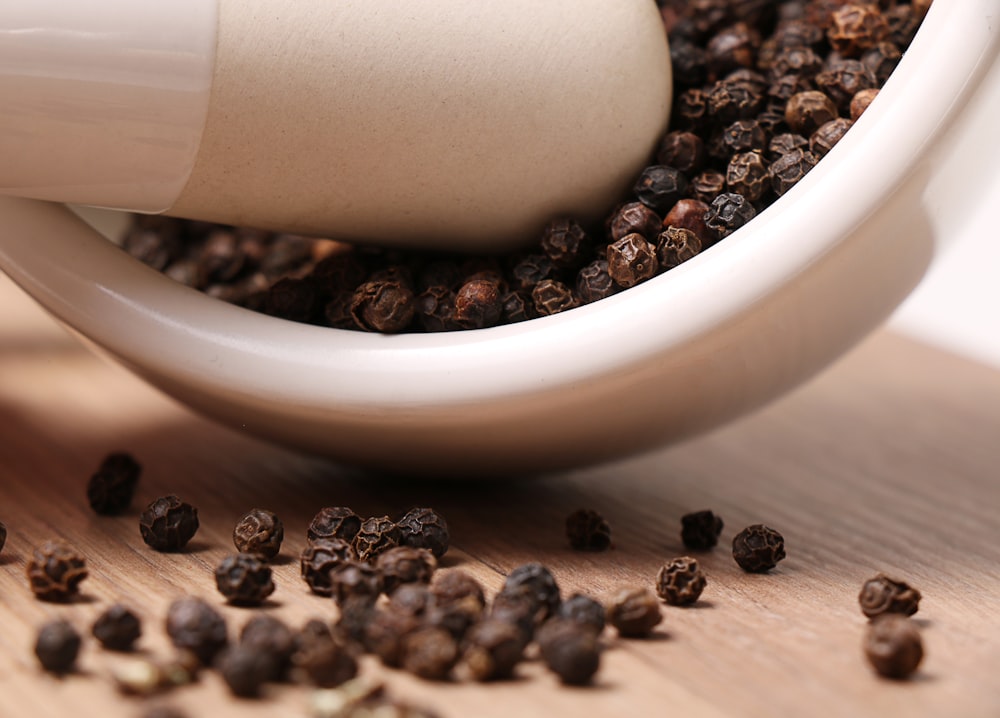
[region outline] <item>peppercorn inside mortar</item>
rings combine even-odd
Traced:
[[[584,225],[571,217],[553,217],[528,249],[502,256],[476,256],[355,247],[337,239],[304,237],[156,216],[136,216],[122,243],[126,251],[170,277],[225,301],[288,320],[338,328],[387,333],[454,331],[514,323],[561,312],[608,297],[671,270],[738,230],[802,179],[850,129],[891,74],[916,33],[931,0],[863,2],[836,0],[656,0],[670,44],[674,93],[669,128],[630,191],[599,225]]]

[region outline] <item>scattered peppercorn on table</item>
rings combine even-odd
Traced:
[[[604,600],[620,587],[655,587],[659,570],[673,558],[690,553],[680,541],[681,515],[708,508],[725,519],[719,546],[695,554],[708,581],[693,605],[661,605],[663,619],[649,639],[625,639],[605,628],[600,667],[590,687],[564,687],[536,656],[519,664],[512,682],[425,681],[365,657],[360,676],[383,681],[388,695],[445,716],[653,715],[744,716],[822,715],[995,716],[1000,712],[1000,625],[993,619],[1000,611],[1000,443],[1000,373],[886,333],[876,336],[821,378],[756,415],[704,438],[616,464],[521,482],[428,483],[373,476],[266,445],[196,417],[75,343],[5,280],[0,281],[0,427],[0,519],[8,531],[0,562],[0,717],[142,716],[155,706],[172,706],[187,716],[312,716],[313,690],[298,684],[267,684],[260,699],[235,699],[215,671],[204,671],[197,682],[151,697],[124,696],[111,681],[111,671],[138,658],[171,657],[163,623],[171,601],[191,594],[205,599],[225,617],[233,637],[251,617],[266,614],[298,627],[311,618],[336,619],[334,602],[310,592],[298,572],[308,524],[322,506],[351,506],[363,515],[394,515],[413,506],[432,506],[448,519],[452,544],[438,566],[467,570],[493,594],[514,567],[537,560],[550,568],[566,597],[577,591]],[[878,678],[864,658],[862,644],[868,622],[857,601],[864,582],[880,572],[906,581],[923,595],[915,620],[927,655],[907,682]],[[273,564],[275,591],[260,608],[229,605],[215,587],[214,568],[233,551],[233,526],[254,507],[273,511],[285,525],[285,540]],[[70,603],[40,602],[30,591],[24,569],[35,547],[62,538],[86,558],[89,576]],[[174,493],[199,508],[200,529],[182,552],[158,553],[142,542],[138,515],[151,500]],[[86,481],[109,452],[128,451],[144,466],[131,508],[120,516],[99,516],[88,504]],[[42,670],[32,650],[39,625],[51,619],[66,619],[84,635],[76,671],[59,678]],[[731,541],[740,529],[762,522],[784,536],[787,557],[768,573],[746,573],[732,560]],[[90,632],[93,621],[117,601],[133,608],[143,622],[136,655],[103,651]],[[564,521],[579,508],[599,511],[610,528],[611,548],[593,553],[571,550]]]

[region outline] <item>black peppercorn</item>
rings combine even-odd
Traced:
[[[780,533],[762,524],[756,524],[748,527],[739,532],[733,539],[733,557],[737,564],[747,572],[765,572],[775,567],[779,561],[785,558],[784,540]]]
[[[129,453],[120,452],[111,454],[104,458],[96,472],[90,478],[87,485],[87,498],[92,509],[99,515],[118,515],[127,510],[131,504],[141,473],[141,466]]]
[[[737,193],[724,193],[719,195],[713,200],[705,217],[705,223],[718,237],[723,238],[745,225],[756,216],[756,212],[748,199]]]
[[[258,652],[267,654],[271,657],[273,670],[266,680],[275,681],[283,680],[289,668],[292,655],[296,649],[296,637],[294,633],[283,621],[270,615],[261,613],[254,616],[244,625],[240,633],[240,644]]]
[[[861,609],[865,616],[872,618],[886,613],[901,614],[909,617],[917,612],[921,598],[920,592],[903,581],[892,578],[880,573],[869,579],[863,584],[858,598]]]
[[[533,253],[520,258],[511,269],[511,275],[515,288],[530,291],[541,281],[554,278],[557,272],[556,266],[549,257],[543,254]]]
[[[0,551],[2,551],[4,547],[7,537],[7,529],[4,523],[0,520]]]
[[[468,597],[481,606],[485,606],[485,596],[483,588],[479,581],[461,569],[449,569],[435,572],[430,584],[431,593],[438,604],[446,604],[456,602]]]
[[[398,546],[387,550],[379,555],[375,562],[375,566],[382,579],[383,589],[387,594],[391,594],[401,585],[411,583],[419,583],[428,584],[436,567],[437,562],[431,550],[406,546]]]
[[[705,159],[704,143],[696,133],[685,131],[673,131],[667,133],[660,142],[657,153],[658,164],[673,167],[683,173],[688,174],[700,171]]]
[[[447,678],[460,657],[458,645],[452,634],[446,630],[434,627],[424,627],[407,634],[403,640],[401,667],[405,670],[427,680],[443,680]]]
[[[681,538],[684,546],[690,550],[701,551],[708,550],[716,546],[723,527],[723,520],[709,509],[685,514],[681,519]]]
[[[743,153],[756,150],[761,151],[765,149],[769,138],[768,134],[757,120],[738,120],[725,128],[722,135],[723,142],[729,151],[735,153]]]
[[[591,629],[598,634],[603,632],[606,622],[606,611],[604,606],[598,601],[586,595],[575,593],[561,603],[555,615],[558,618],[578,623]]]
[[[268,559],[272,559],[279,554],[284,535],[283,523],[273,512],[263,509],[255,508],[244,515],[237,523],[233,532],[233,542],[239,552],[259,554]]]
[[[362,645],[364,641],[365,630],[370,623],[374,614],[376,601],[374,597],[365,595],[349,596],[339,604],[339,616],[335,625],[335,633],[339,641],[346,645]]]
[[[633,192],[639,201],[659,213],[665,212],[678,200],[685,196],[688,188],[688,180],[678,169],[665,165],[654,165],[645,168],[633,188]]]
[[[841,140],[853,124],[851,120],[839,117],[822,125],[809,138],[809,149],[818,157],[823,157]]]
[[[235,555],[228,556],[221,561],[215,570],[216,585],[220,593],[231,603],[238,605],[258,605],[274,592],[275,588],[272,578],[272,570],[263,558],[257,554],[240,553]]]
[[[608,272],[612,279],[620,286],[628,288],[647,280],[656,275],[659,269],[655,247],[641,235],[636,232],[625,236],[607,246],[607,252]]]
[[[322,688],[334,688],[357,676],[359,667],[356,659],[350,650],[331,637],[327,638],[318,638],[304,642],[292,657],[292,662],[295,670],[313,685]]]
[[[527,588],[539,607],[541,620],[555,613],[561,602],[561,598],[559,586],[550,570],[540,563],[529,563],[519,566],[511,571],[505,580],[501,592],[515,591],[521,588]]]
[[[369,597],[374,601],[383,590],[382,578],[375,566],[370,563],[357,560],[347,560],[334,567],[329,573],[329,577],[332,598],[340,604],[352,597],[359,596]]]
[[[415,298],[411,288],[396,280],[366,281],[355,290],[351,308],[351,312],[359,328],[384,333],[395,333],[403,331],[410,325],[415,313]]]
[[[474,625],[466,634],[462,658],[462,662],[473,679],[480,681],[500,680],[511,677],[517,664],[522,658],[525,645],[523,634],[516,625],[496,618],[487,618]]]
[[[591,303],[607,297],[618,292],[621,288],[612,280],[608,271],[608,263],[604,258],[595,260],[581,268],[577,274],[576,287],[576,294],[582,304]]]
[[[581,551],[605,551],[611,546],[611,530],[607,521],[597,511],[586,509],[580,509],[570,514],[567,518],[565,524],[566,532],[571,548]]]
[[[114,604],[107,609],[97,618],[92,627],[92,634],[101,644],[104,648],[115,651],[131,651],[135,643],[141,636],[141,622],[137,615],[127,607],[121,604]]]
[[[321,297],[316,281],[310,278],[297,278],[287,277],[279,280],[267,290],[264,303],[264,311],[271,316],[298,322],[311,322],[319,310]]]
[[[58,619],[43,624],[38,631],[34,647],[34,652],[42,667],[47,671],[59,674],[70,672],[74,667],[81,645],[81,636],[70,623],[62,619]]]
[[[858,91],[877,87],[877,81],[871,70],[858,60],[843,60],[835,68],[827,70],[816,75],[815,80],[816,87],[830,98],[839,110],[846,114],[848,110],[851,99]]]
[[[457,328],[453,320],[455,305],[455,292],[443,285],[434,285],[426,289],[415,298],[415,315],[417,323],[427,332],[436,332],[449,331]]]
[[[391,604],[387,607],[375,607],[363,628],[363,644],[366,650],[379,658],[384,665],[391,667],[400,667],[403,655],[403,645],[405,637],[421,627],[422,623],[419,616],[408,611],[398,610]]]
[[[166,632],[175,647],[189,651],[204,665],[210,665],[218,652],[228,644],[227,628],[224,618],[213,608],[202,599],[195,597],[185,597],[174,601],[169,606],[166,619]]]
[[[516,323],[537,317],[537,313],[535,310],[533,300],[530,294],[519,290],[513,290],[507,292],[502,298],[502,302],[503,308],[502,315],[504,323]]]
[[[327,507],[322,509],[314,516],[307,530],[308,541],[315,541],[319,539],[338,539],[351,543],[360,529],[363,520],[354,511],[347,507]]]
[[[589,683],[600,667],[600,645],[596,634],[580,624],[565,619],[553,618],[546,622],[538,631],[537,640],[542,657],[549,669],[557,675],[562,683],[570,685],[581,685]]]
[[[543,230],[540,243],[541,249],[556,267],[567,268],[578,266],[587,249],[589,242],[585,229],[576,221],[568,218],[562,218],[551,221]]]
[[[168,495],[152,501],[139,517],[140,533],[145,543],[157,551],[166,552],[180,551],[196,533],[199,527],[197,509],[191,505],[181,501],[176,495]]]
[[[909,617],[897,614],[884,614],[874,619],[868,628],[864,642],[864,652],[869,662],[881,676],[894,679],[906,679],[915,672],[923,657],[923,644],[918,630]]]
[[[765,96],[761,89],[746,81],[736,79],[732,80],[721,80],[712,85],[706,96],[706,107],[708,115],[719,125],[724,126],[739,119],[749,119],[755,117],[763,107],[765,102]]]
[[[778,134],[772,138],[768,146],[768,152],[772,162],[778,159],[783,155],[797,149],[808,150],[808,139],[798,134],[785,132]]]
[[[309,586],[312,592],[320,595],[329,596],[333,593],[330,581],[330,572],[339,565],[347,561],[356,559],[356,555],[350,544],[339,538],[313,540],[300,554],[300,574]]]
[[[730,191],[741,195],[751,202],[758,202],[770,187],[768,169],[759,150],[732,155],[728,165],[726,173],[726,184]]]
[[[655,586],[657,595],[667,603],[676,606],[690,605],[696,602],[702,593],[706,585],[706,579],[696,559],[684,556],[673,559],[662,566],[657,575]]]
[[[401,531],[394,521],[387,516],[380,517],[371,517],[362,522],[360,530],[354,538],[352,546],[358,559],[362,561],[368,561],[373,559],[379,554],[395,546],[400,545]]]
[[[562,282],[551,279],[547,279],[540,282],[532,289],[532,299],[535,310],[540,317],[559,313],[574,308],[579,305],[579,301],[574,294],[571,288]]]
[[[725,176],[717,170],[709,168],[704,170],[694,177],[690,184],[690,191],[692,198],[706,204],[706,212],[707,210],[707,204],[712,202],[716,196],[722,193],[725,188]]]
[[[85,559],[72,547],[62,541],[48,541],[35,549],[26,566],[26,574],[32,591],[37,598],[48,601],[66,601],[78,595],[79,584],[88,576]]]
[[[859,2],[845,4],[835,9],[831,14],[827,37],[834,51],[845,57],[856,58],[865,50],[879,43],[888,36],[889,27],[877,5]]]
[[[259,696],[264,683],[271,679],[275,672],[274,658],[270,653],[259,651],[255,647],[243,644],[238,644],[221,652],[216,664],[219,673],[233,695],[238,697],[251,698]]]
[[[619,634],[624,637],[643,637],[648,636],[655,626],[662,622],[662,615],[657,597],[651,590],[643,588],[627,588],[618,592],[606,609],[607,621],[618,630]]]
[[[810,151],[802,148],[796,148],[790,150],[774,161],[769,168],[769,172],[772,188],[778,196],[782,195],[804,177],[818,163],[819,158]]]

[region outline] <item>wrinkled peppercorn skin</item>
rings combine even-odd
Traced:
[[[347,507],[325,507],[314,516],[307,530],[307,537],[309,541],[315,541],[321,539],[338,539],[350,543],[361,529],[362,519],[354,511]]]
[[[684,556],[672,559],[661,568],[656,577],[656,592],[658,596],[670,605],[679,606],[686,606],[695,603],[700,597],[706,585],[707,581],[696,559]]]
[[[733,538],[733,558],[741,568],[748,572],[765,572],[774,568],[778,562],[785,558],[784,540],[780,533],[762,524],[757,524],[745,528]]]
[[[898,614],[906,616],[911,616],[917,612],[921,598],[920,592],[903,581],[889,577],[880,573],[864,583],[859,594],[859,602],[861,609],[865,616],[871,619],[884,614]]]
[[[330,572],[343,563],[357,558],[353,548],[346,541],[336,538],[330,539],[318,539],[312,542],[304,548],[300,556],[300,575],[308,585],[312,592],[322,596],[331,596],[333,591],[330,579]]]
[[[450,543],[450,535],[447,523],[443,517],[431,508],[415,507],[409,511],[396,522],[399,533],[399,544],[420,549],[429,549],[436,559],[440,559],[448,550]]]
[[[362,522],[361,526],[352,543],[352,547],[359,561],[369,561],[374,559],[382,552],[399,545],[401,536],[401,531],[394,521],[386,515],[379,517],[371,517]]]
[[[78,594],[80,584],[88,575],[85,559],[72,547],[62,541],[49,541],[34,550],[26,566],[26,573],[32,592],[37,598],[47,601],[68,601]]]
[[[515,568],[507,577],[501,590],[505,593],[525,589],[536,604],[540,621],[556,613],[561,601],[561,596],[559,586],[550,570],[542,564],[536,563],[528,563]]]
[[[401,545],[387,550],[379,555],[375,561],[375,567],[381,578],[383,589],[386,594],[391,594],[401,585],[411,583],[429,584],[437,563],[432,552],[427,549]]]
[[[176,495],[168,495],[152,501],[139,517],[140,533],[145,543],[155,550],[162,552],[175,552],[183,549],[199,529],[199,523],[197,509],[191,505],[181,501]]]
[[[258,554],[268,559],[272,559],[279,554],[284,535],[283,523],[273,512],[262,509],[252,509],[239,520],[234,528],[233,537],[234,545],[240,553],[247,553]]]

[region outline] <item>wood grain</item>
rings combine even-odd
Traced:
[[[3,281],[0,291],[0,518],[11,532],[0,559],[0,716],[138,716],[150,701],[121,697],[107,678],[109,666],[124,659],[85,644],[79,672],[58,680],[39,671],[31,651],[35,627],[48,617],[66,616],[84,630],[112,599],[134,605],[145,618],[144,653],[167,654],[161,622],[170,599],[196,593],[219,605],[235,631],[252,613],[224,605],[214,589],[212,569],[232,548],[231,527],[242,512],[256,505],[277,511],[288,528],[272,602],[264,609],[297,625],[312,616],[335,618],[333,603],[309,594],[298,576],[297,555],[305,543],[304,528],[318,507],[346,503],[362,514],[391,514],[414,505],[434,505],[448,518],[454,540],[444,566],[468,569],[494,592],[510,569],[526,561],[541,561],[551,566],[563,589],[605,597],[620,585],[649,584],[663,560],[683,553],[678,534],[680,514],[710,507],[726,519],[722,546],[700,557],[710,580],[702,601],[689,610],[664,607],[662,630],[650,641],[622,641],[609,632],[602,667],[593,688],[563,689],[536,661],[525,664],[514,681],[491,685],[426,683],[367,662],[364,672],[385,677],[390,693],[436,709],[443,716],[654,715],[735,716],[1000,715],[1000,541],[1000,442],[1000,373],[891,335],[879,334],[815,382],[744,421],[694,441],[626,461],[531,481],[432,483],[376,476],[270,446],[194,416],[123,371],[90,355]],[[855,600],[862,581],[879,570],[907,579],[925,594],[918,617],[928,655],[916,679],[901,684],[875,678],[859,648],[866,623]],[[91,573],[80,601],[64,606],[34,601],[22,573],[33,547],[54,536],[74,543],[88,558]],[[309,690],[281,685],[256,702],[232,699],[215,675],[203,681],[152,701],[180,706],[192,716],[308,715]],[[135,520],[142,504],[171,491],[199,507],[202,527],[189,552],[159,555],[142,545]],[[105,454],[118,448],[133,452],[146,468],[132,513],[120,518],[96,517],[85,504],[84,482]],[[784,533],[789,557],[769,575],[744,575],[733,562],[726,546],[736,530],[760,521]],[[600,510],[613,526],[614,550],[598,554],[572,553],[563,538],[563,518],[579,506]]]

